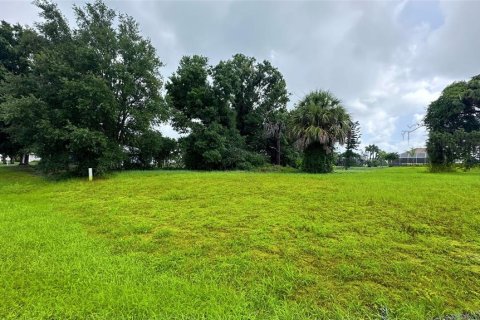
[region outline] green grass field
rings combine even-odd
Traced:
[[[394,168],[322,175],[291,173],[218,172],[206,173],[172,171],[128,172],[90,183],[84,180],[49,181],[29,171],[8,167],[0,167],[0,319],[45,319],[248,319],[357,318],[420,319],[480,313],[480,170],[467,173],[430,174],[423,168]]]

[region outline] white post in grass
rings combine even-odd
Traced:
[[[93,170],[92,168],[88,168],[89,181],[92,181],[93,179]]]

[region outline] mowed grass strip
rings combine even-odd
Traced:
[[[425,168],[394,168],[325,175],[234,172],[172,172],[164,171],[126,172],[90,183],[79,179],[57,182],[47,181],[28,170],[0,167],[0,318],[89,318],[93,319],[238,318],[260,319],[335,318],[377,318],[388,313],[389,318],[427,318],[480,311],[480,171],[430,175]]]

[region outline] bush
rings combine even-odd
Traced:
[[[452,172],[456,171],[455,166],[451,165],[436,164],[432,163],[429,166],[429,172],[435,173],[444,172]]]
[[[149,169],[157,167],[161,167],[164,161],[170,158],[177,146],[176,142],[174,139],[163,137],[160,132],[152,131],[152,130],[137,136],[134,140],[134,145],[129,147],[128,161],[125,161],[124,168],[129,169],[135,168],[144,169]]]
[[[255,167],[266,164],[266,156],[245,150],[245,145],[244,138],[239,135],[238,131],[234,128],[228,128],[214,123],[209,126],[200,128],[193,130],[189,136],[182,139],[181,143],[184,153],[184,160],[186,168],[197,170],[225,170],[234,169],[249,170]]]

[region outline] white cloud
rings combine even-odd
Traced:
[[[414,104],[427,105],[431,102],[437,99],[440,93],[438,92],[432,92],[430,91],[426,88],[418,88],[417,90],[413,91],[407,93],[402,96],[403,100],[407,103]]]
[[[480,1],[441,1],[440,5],[445,18],[445,24],[431,33],[422,48],[423,52],[418,57],[417,65],[418,71],[426,75],[435,76],[440,76],[457,79],[465,79],[480,73],[480,59],[478,59],[478,52],[480,52],[480,43],[477,39],[480,32],[480,19],[477,18],[480,11]]]

